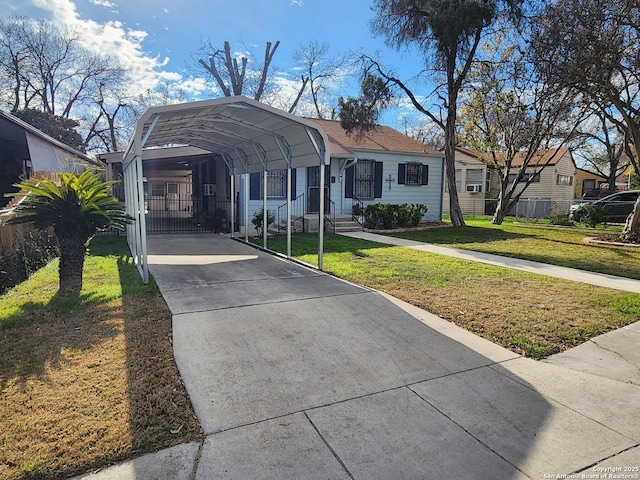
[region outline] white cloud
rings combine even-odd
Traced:
[[[302,0],[291,0],[290,3],[291,6],[302,6],[303,4]]]
[[[134,91],[140,92],[155,88],[159,82],[170,77],[171,81],[178,82],[183,78],[177,73],[161,72],[162,68],[168,66],[169,58],[150,57],[144,52],[143,43],[149,34],[143,30],[129,28],[119,21],[109,21],[102,23],[80,17],[73,0],[32,0],[35,6],[50,13],[53,24],[70,26],[82,34],[82,40],[87,48],[98,53],[108,53],[119,61],[126,69],[130,77],[129,84]],[[106,5],[109,0],[91,0],[96,4]]]
[[[163,8],[163,12],[167,14],[169,14],[169,10],[167,8]]]
[[[107,0],[90,0],[91,3],[98,6],[102,6],[108,8],[112,8],[116,7],[116,4]]]

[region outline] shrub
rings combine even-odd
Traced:
[[[566,226],[573,226],[574,224],[573,220],[571,219],[567,213],[562,213],[564,214],[557,213],[559,214],[550,214],[549,219],[551,224],[555,225]]]
[[[580,221],[584,223],[590,227],[596,227],[597,224],[602,223],[604,216],[605,210],[604,208],[600,209],[594,208],[591,204],[587,204],[582,207],[583,209],[582,215],[580,217]]]
[[[570,218],[568,213],[562,211],[558,206],[557,202],[552,202],[549,214],[549,219],[551,224],[555,225],[566,226],[572,226],[574,223],[572,219]]]
[[[383,204],[377,203],[367,206],[364,210],[364,227],[374,229],[389,229],[407,227],[415,227],[419,224],[423,216],[428,210],[427,205],[417,204],[413,205],[405,204]]]
[[[252,220],[252,222],[256,230],[258,238],[263,235],[264,222],[263,217],[264,213],[262,209],[254,213]],[[270,210],[267,210],[267,223],[266,228],[268,229],[269,225],[273,224],[275,221],[275,212],[271,212]]]
[[[33,273],[47,264],[58,255],[57,244],[55,237],[47,231],[30,231],[25,234],[24,242],[15,241],[19,244],[14,251],[10,252],[6,251],[0,252],[0,294],[24,281]]]

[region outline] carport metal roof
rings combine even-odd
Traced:
[[[328,140],[321,128],[310,120],[295,116],[248,98],[239,96],[150,108],[139,120],[134,134],[124,155],[123,167],[127,166],[143,148],[173,145],[191,145],[210,152],[223,155],[230,164],[234,173],[257,172],[286,169],[291,161],[291,168],[319,165],[319,155],[322,163],[329,164]]]
[[[302,118],[242,96],[235,96],[187,103],[154,107],[147,110],[138,121],[135,131],[123,156],[123,172],[127,213],[135,218],[135,222],[128,226],[127,235],[130,247],[145,284],[148,278],[142,156],[142,151],[146,148],[185,145],[193,146],[221,156],[229,168],[231,175],[288,169],[289,174],[292,168],[330,164],[329,142],[322,128],[311,120]],[[322,269],[322,254],[324,214],[324,191],[320,188],[319,241],[319,257],[318,266]],[[324,181],[324,168],[320,168],[321,185]],[[287,233],[290,250],[290,226]],[[263,205],[266,211],[266,198]]]

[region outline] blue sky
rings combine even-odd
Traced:
[[[408,79],[422,69],[422,61],[418,56],[396,51],[385,46],[384,39],[373,37],[368,23],[373,16],[369,1],[357,0],[184,0],[0,0],[0,10],[6,15],[21,15],[36,19],[46,19],[58,24],[71,25],[87,37],[88,44],[97,49],[116,55],[129,68],[140,88],[151,88],[159,82],[170,82],[183,88],[194,98],[208,98],[213,95],[205,86],[212,81],[203,71],[193,70],[194,57],[202,40],[209,40],[213,45],[222,47],[224,40],[230,41],[233,52],[240,52],[249,47],[258,55],[262,54],[266,41],[281,41],[280,46],[274,58],[273,66],[283,75],[294,75],[296,65],[292,58],[293,52],[312,39],[331,45],[330,56],[346,55],[349,51],[377,53],[386,65],[394,67],[401,78]],[[338,94],[342,95],[357,94],[357,81],[351,80]],[[386,123],[394,123],[393,119],[388,119]]]

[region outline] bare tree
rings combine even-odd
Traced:
[[[11,111],[14,112],[22,108],[27,108],[29,104],[21,105],[21,101],[23,92],[23,83],[24,69],[29,59],[30,53],[24,36],[31,28],[26,24],[30,21],[23,17],[10,17],[0,21],[0,92],[2,92],[2,102],[11,105]]]
[[[413,116],[403,115],[402,118],[404,134],[408,136],[420,141],[425,144],[430,146],[437,150],[443,151],[445,144],[443,131],[441,127],[433,122],[426,122],[418,120]]]
[[[308,87],[310,102],[313,106],[314,116],[318,118],[330,118],[335,111],[335,105],[331,105],[334,91],[336,87],[342,84],[346,69],[350,61],[347,57],[332,58],[328,56],[330,47],[329,43],[321,43],[316,40],[311,40],[294,52],[293,58],[305,69],[302,78],[302,86],[294,103],[296,107],[307,85]],[[295,107],[289,111],[295,112]]]
[[[470,90],[461,113],[463,128],[461,134],[462,143],[487,154],[487,159],[491,168],[498,172],[499,180],[498,204],[492,220],[493,224],[501,224],[507,214],[517,203],[531,183],[537,180],[541,171],[551,163],[567,141],[572,138],[581,119],[581,112],[576,106],[576,97],[570,89],[557,89],[553,86],[541,82],[520,47],[522,43],[516,33],[515,38],[500,38],[494,35],[492,44],[485,49],[487,60],[474,63],[470,71]]]
[[[609,119],[623,134],[625,151],[636,171],[640,172],[640,5],[637,0],[558,0],[545,3],[530,44],[535,48],[535,64],[547,81],[557,85],[570,87],[581,93],[589,101],[599,106]],[[631,241],[640,241],[640,198],[623,229],[622,238]]]
[[[241,95],[250,92],[254,99],[260,101],[265,91],[269,76],[269,70],[274,56],[280,43],[278,40],[273,44],[267,41],[262,64],[252,69],[247,69],[250,57],[243,55],[239,57],[232,55],[229,42],[225,40],[223,50],[216,49],[209,43],[202,44],[200,50],[201,54],[209,58],[199,58],[198,62],[206,71],[212,75],[224,96]]]
[[[604,112],[595,105],[589,115],[577,131],[577,136],[574,142],[576,154],[583,159],[584,163],[598,174],[608,178],[609,189],[615,189],[617,178],[629,168],[630,163],[625,151],[625,144],[624,133],[608,120],[610,113]]]
[[[379,76],[387,86],[395,86],[405,94],[416,109],[442,128],[445,140],[445,158],[447,182],[449,188],[451,223],[456,226],[465,226],[458,198],[455,176],[455,157],[458,99],[485,32],[504,13],[519,15],[519,0],[374,0],[375,15],[372,25],[374,32],[384,36],[389,44],[398,47],[414,45],[420,48],[429,67],[440,77],[444,76],[444,83],[435,91],[444,111],[444,117],[433,114],[408,85],[371,58],[362,58],[368,62],[367,73]],[[366,118],[377,106],[360,102],[360,115],[353,115],[353,109],[349,117],[363,119],[362,126],[370,122]],[[342,104],[354,108],[359,103],[346,101]]]
[[[4,91],[12,91],[11,98],[4,98],[9,102],[11,111],[29,108],[36,108],[51,114],[69,118],[76,107],[94,97],[98,90],[98,84],[112,84],[121,77],[122,68],[115,59],[93,53],[81,45],[79,33],[67,28],[58,28],[46,21],[35,22],[23,17],[10,17],[0,20],[0,65],[2,73],[0,77]]]

